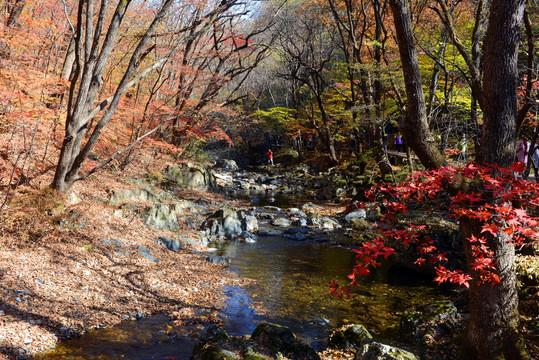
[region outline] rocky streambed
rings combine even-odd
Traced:
[[[403,275],[388,268],[377,278],[367,279],[363,285],[353,290],[349,300],[341,300],[327,293],[329,281],[335,279],[346,281],[346,274],[354,260],[349,248],[363,236],[369,236],[371,225],[381,213],[380,204],[371,204],[368,208],[346,213],[338,203],[339,197],[357,194],[359,184],[355,184],[352,176],[336,170],[314,174],[305,166],[292,172],[277,173],[274,169],[264,168],[265,173],[241,171],[229,164],[213,171],[192,166],[182,168],[167,168],[161,175],[142,181],[133,181],[134,188],[114,191],[108,200],[118,217],[138,217],[150,228],[168,233],[155,238],[155,243],[171,254],[183,248],[202,256],[210,263],[221,263],[242,278],[248,279],[248,286],[225,285],[224,290],[226,297],[224,309],[219,314],[201,309],[178,308],[172,319],[131,314],[136,320],[128,331],[123,326],[117,335],[105,335],[109,339],[119,337],[120,341],[103,341],[103,329],[89,333],[60,347],[63,359],[71,353],[86,358],[108,358],[127,353],[132,358],[147,358],[145,354],[152,353],[159,357],[172,356],[184,358],[199,340],[194,356],[206,359],[272,358],[281,354],[294,358],[306,358],[287,345],[271,345],[287,341],[277,338],[282,335],[289,340],[298,336],[293,342],[313,357],[320,356],[327,345],[329,334],[338,327],[362,324],[377,338],[396,340],[403,339],[399,332],[399,323],[407,308],[441,298],[430,282],[411,272]],[[452,310],[432,319],[414,320],[414,330],[424,347],[428,342],[423,335],[436,336],[454,331],[462,316]],[[197,198],[196,191],[208,189],[226,193],[229,199],[222,202]],[[160,264],[162,256],[146,247],[139,247],[135,250],[149,262]],[[358,343],[351,349],[347,346],[331,346],[355,353],[364,345],[370,348],[374,340],[366,340],[365,344]],[[279,327],[267,324],[270,334],[249,337],[262,324],[279,323]],[[223,334],[214,327],[204,330],[208,322],[217,322],[224,326]],[[123,339],[138,337],[130,334],[144,334],[149,335],[135,343]],[[192,189],[196,192],[187,197],[184,189]],[[269,335],[284,326],[284,330],[276,331],[276,340]],[[406,350],[411,343],[407,340],[408,345],[395,345]],[[452,325],[439,325],[449,318]],[[175,235],[187,229],[190,235]],[[333,204],[327,202],[327,197],[336,200]]]

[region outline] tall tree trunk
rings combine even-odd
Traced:
[[[483,94],[485,102],[483,112],[483,130],[481,144],[482,158],[484,162],[492,164],[496,163],[502,166],[508,166],[514,161],[517,130],[517,90],[518,75],[517,62],[520,33],[525,5],[525,0],[499,0],[492,3],[487,34],[485,40]]]
[[[483,93],[484,100],[483,117],[483,129],[481,143],[481,157],[485,163],[496,164],[506,167],[513,163],[517,130],[517,61],[520,33],[525,5],[525,0],[494,0],[491,6],[488,29],[485,41]],[[514,257],[514,248],[507,235],[500,234],[489,240],[489,246],[494,253],[498,274],[503,282],[494,286],[481,286],[474,281],[470,286],[470,294],[471,312],[467,344],[478,359],[529,359],[519,334],[518,295],[516,291],[516,277],[513,263]],[[476,224],[460,226],[464,235],[481,234],[481,228]]]
[[[480,92],[483,111],[483,126],[480,155],[485,163],[507,166],[512,162],[515,151],[517,108],[517,55],[521,25],[525,6],[525,0],[493,0],[490,10],[489,24],[485,41],[483,87]],[[497,273],[502,282],[494,286],[479,283],[476,278],[470,285],[470,319],[465,344],[470,354],[470,359],[487,360],[494,359],[499,360],[530,359],[519,335],[518,299],[514,269],[514,249],[507,236],[500,232],[497,236],[488,238],[490,248],[494,253],[493,258],[496,263]],[[436,151],[430,151],[430,133],[424,120],[424,101],[418,64],[413,41],[408,4],[406,0],[389,0],[393,11],[408,98],[408,115],[402,127],[406,142],[415,152],[426,167],[436,167],[446,162],[438,160],[441,154]],[[470,271],[472,258],[469,240],[471,235],[478,237],[482,236],[480,223],[473,220],[461,219],[460,227],[467,255],[467,264]]]
[[[0,59],[2,58],[9,59],[11,56],[9,42],[4,40],[6,37],[9,38],[9,30],[17,26],[19,18],[26,4],[26,0],[14,0],[10,5],[9,1],[7,6],[6,4],[6,10],[8,14],[5,24],[4,32],[0,38]]]
[[[514,269],[514,260],[515,252],[514,247],[510,242],[510,237],[500,231],[497,236],[487,235],[487,245],[494,253],[493,257],[496,261],[496,272],[502,282],[495,285],[478,283],[478,273],[472,272],[473,279],[470,284],[469,292],[470,316],[464,351],[465,357],[481,360],[500,359],[531,359],[526,352],[523,340],[519,333],[518,295],[516,289],[516,275]],[[468,265],[473,262],[471,244],[468,240],[472,235],[477,236],[486,234],[481,232],[483,224],[476,220],[462,217],[460,221],[460,228],[464,244],[465,251]]]
[[[425,102],[417,54],[415,47],[409,8],[407,0],[390,0],[390,4],[393,14],[400,56],[402,64],[406,90],[408,110],[404,121],[399,122],[399,128],[403,136],[405,142],[416,154],[424,166],[430,169],[445,165],[447,162],[446,158],[441,154],[430,131],[428,126]]]
[[[64,61],[61,74],[61,77],[65,79],[70,79],[71,77],[72,72],[75,60],[75,39],[73,35],[72,35],[69,42]]]
[[[7,28],[11,28],[16,26],[19,18],[26,3],[26,0],[14,0],[13,4],[9,6],[9,13],[8,17],[6,21],[6,26]]]

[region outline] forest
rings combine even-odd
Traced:
[[[104,358],[255,359],[539,359],[539,2],[533,0],[0,0],[0,345],[0,359]],[[338,343],[354,329],[361,324],[362,337]],[[237,295],[247,302],[231,313]],[[121,324],[138,323],[128,336]],[[157,331],[145,322],[159,322]],[[405,319],[424,312],[422,319]]]

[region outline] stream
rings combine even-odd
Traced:
[[[252,280],[251,284],[245,287],[230,285],[225,287],[226,303],[219,316],[225,325],[225,331],[231,335],[250,335],[260,322],[272,322],[289,327],[296,335],[317,350],[324,350],[330,330],[346,324],[363,324],[376,338],[397,340],[400,317],[403,311],[412,306],[423,304],[442,297],[430,279],[424,279],[403,269],[394,269],[363,279],[358,286],[353,288],[349,299],[341,299],[328,293],[330,280],[336,280],[341,284],[349,283],[346,277],[354,262],[354,255],[348,248],[324,245],[315,239],[300,241],[278,236],[262,236],[254,244],[237,241],[221,242],[214,254],[231,258],[229,269],[240,277]],[[174,326],[165,315],[158,314],[135,321],[126,321],[116,326],[89,331],[81,336],[63,342],[53,351],[38,355],[35,359],[189,359],[194,345],[204,330],[204,324]],[[247,198],[256,200],[258,206],[270,205],[286,207],[297,202],[290,196],[257,191],[240,191],[231,187],[228,194],[236,198]]]
[[[366,326],[375,337],[397,340],[400,315],[407,307],[421,304],[440,297],[438,290],[429,280],[409,276],[405,271],[397,270],[384,281],[366,280],[353,290],[350,299],[341,300],[327,292],[329,280],[336,279],[345,282],[347,272],[353,263],[353,253],[346,248],[325,246],[312,242],[296,241],[280,237],[262,237],[255,243],[232,242],[218,249],[219,255],[231,257],[230,270],[242,277],[255,280],[249,287],[229,286],[224,289],[228,299],[221,315],[229,335],[249,335],[260,322],[267,321],[287,326],[301,338],[318,350],[323,349],[330,330],[343,324],[360,323]],[[156,315],[136,321],[125,322],[117,326],[91,331],[79,337],[61,343],[55,351],[38,357],[44,359],[189,359],[194,345],[203,330],[202,325],[172,326],[165,315]]]

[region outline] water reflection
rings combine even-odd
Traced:
[[[254,244],[229,244],[221,249],[221,254],[232,258],[230,269],[243,277],[252,279],[257,282],[245,289],[233,288],[228,289],[229,300],[224,312],[227,317],[227,330],[236,335],[250,334],[256,325],[262,321],[269,321],[281,324],[289,327],[317,348],[323,347],[330,329],[348,323],[362,323],[377,336],[396,340],[400,313],[408,307],[440,297],[431,283],[421,280],[412,287],[365,280],[358,288],[354,288],[349,300],[341,300],[328,293],[329,280],[337,279],[346,284],[346,276],[354,261],[353,253],[343,248],[331,248],[311,243],[301,242],[275,237],[264,237]],[[256,315],[244,307],[260,305],[262,310]],[[252,297],[250,302],[246,297]]]
[[[78,360],[89,359],[93,360],[116,359],[189,359],[195,342],[203,329],[194,326],[179,328],[168,326],[168,317],[161,315],[157,315],[136,321],[122,323],[116,326],[89,332],[80,337],[72,339],[61,344],[56,351],[36,356],[35,359],[65,359]]]
[[[230,269],[243,277],[255,280],[254,284],[244,288],[233,286],[225,288],[228,299],[222,315],[228,333],[232,335],[250,334],[261,321],[268,321],[287,326],[316,349],[323,349],[330,329],[349,323],[359,323],[364,325],[377,337],[396,340],[400,313],[409,306],[421,304],[440,297],[432,282],[417,278],[413,282],[401,281],[391,283],[366,280],[358,287],[353,289],[350,300],[341,300],[327,292],[329,281],[335,279],[346,282],[346,276],[354,261],[353,253],[343,248],[331,248],[313,243],[297,241],[276,237],[261,237],[255,244],[231,243],[222,247],[219,253],[232,259]],[[114,327],[90,332],[79,338],[64,342],[54,354],[47,354],[37,359],[188,359],[202,328],[193,326],[172,327],[165,316],[158,315],[133,322],[126,322]]]

